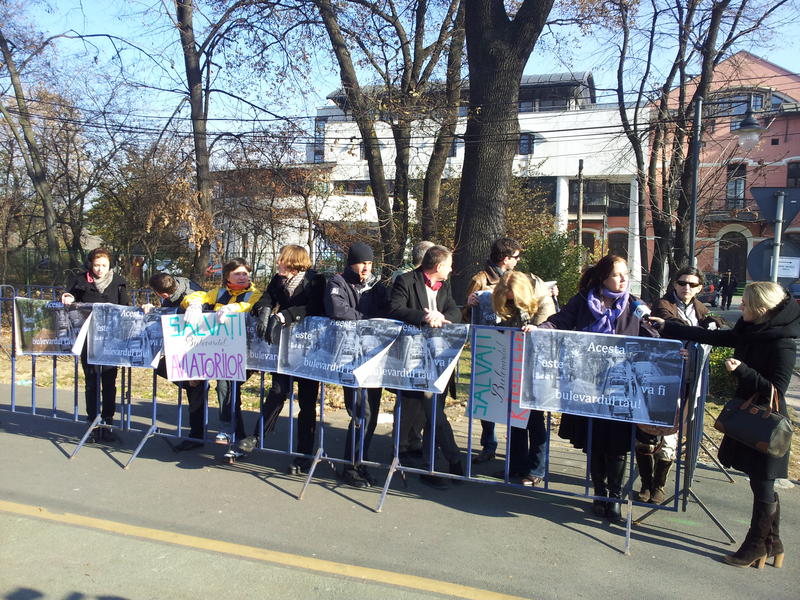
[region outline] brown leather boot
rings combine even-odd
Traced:
[[[663,503],[666,498],[665,488],[667,477],[672,466],[672,461],[664,460],[656,460],[655,464],[650,499],[650,503],[659,504]]]
[[[766,538],[765,543],[768,558],[773,558],[773,566],[781,569],[784,556],[784,548],[779,536],[780,508],[779,498],[776,491],[774,498],[776,506],[771,525],[770,531]]]
[[[763,568],[768,555],[765,541],[770,532],[777,506],[777,502],[767,503],[754,500],[754,508],[750,527],[744,541],[738,550],[733,554],[724,556],[723,560],[730,565],[743,568],[755,564],[758,569]]]
[[[637,451],[635,455],[641,483],[641,490],[639,491],[636,499],[641,502],[650,502],[651,490],[653,486],[653,479],[654,459],[652,454]]]

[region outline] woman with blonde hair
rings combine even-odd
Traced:
[[[492,293],[492,305],[501,325],[507,327],[518,327],[526,332],[543,322],[551,315],[556,312],[549,289],[544,289],[544,284],[540,278],[517,271],[507,271],[496,285]],[[509,472],[511,476],[521,478],[521,483],[526,486],[534,486],[540,483],[544,476],[545,464],[545,447],[547,435],[543,411],[530,410],[526,429],[510,427],[510,459]],[[505,477],[504,471],[500,476]]]
[[[788,416],[784,395],[791,379],[796,358],[796,339],[800,334],[800,306],[789,297],[781,286],[772,282],[752,282],[745,287],[741,306],[742,316],[732,329],[713,331],[658,319],[653,319],[662,330],[664,337],[688,340],[734,348],[733,357],[726,360],[725,367],[737,379],[735,397],[747,399],[757,393],[758,403],[770,403],[773,386],[778,392],[780,413]],[[736,552],[724,557],[725,563],[744,568],[755,563],[760,569],[768,557],[773,558],[775,567],[782,566],[784,550],[779,534],[780,508],[778,496],[774,489],[775,479],[788,477],[789,452],[779,459],[757,451],[725,435],[719,449],[719,459],[722,464],[744,472],[749,476],[753,499],[750,527],[742,545]]]

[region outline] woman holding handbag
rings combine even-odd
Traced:
[[[800,334],[800,306],[789,297],[781,286],[772,282],[752,282],[745,287],[741,306],[742,316],[731,330],[712,331],[653,318],[653,322],[661,329],[663,336],[734,348],[734,356],[726,361],[725,367],[737,380],[735,398],[749,398],[756,394],[756,404],[771,402],[773,389],[778,392],[780,413],[788,416],[784,395],[790,382],[796,358],[796,339]],[[744,472],[749,476],[753,499],[750,527],[743,543],[736,553],[723,557],[726,563],[743,568],[755,564],[761,568],[768,557],[772,557],[774,566],[781,567],[785,550],[779,536],[780,509],[778,496],[774,489],[775,479],[788,477],[789,453],[777,458],[761,452],[725,435],[719,448],[719,459],[722,464]]]

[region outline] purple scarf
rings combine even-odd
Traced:
[[[613,292],[603,287],[600,291],[602,296],[612,298],[616,300],[613,308],[607,309],[604,305],[603,300],[596,295],[594,290],[589,290],[587,304],[591,313],[595,318],[594,322],[583,330],[598,333],[614,334],[616,321],[620,314],[626,309],[629,297],[629,293],[627,289],[622,292]]]

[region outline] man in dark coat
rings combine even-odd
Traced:
[[[724,310],[730,310],[732,299],[738,287],[738,283],[734,274],[729,270],[722,275],[720,282],[721,308]]]
[[[419,268],[398,277],[395,281],[391,292],[390,317],[418,327],[441,327],[446,324],[461,322],[461,312],[453,298],[448,278],[452,269],[452,254],[446,247],[436,245],[427,251]],[[436,424],[435,439],[449,464],[450,473],[462,475],[463,471],[459,449],[455,441],[452,429],[444,411],[444,401],[436,398],[433,394],[420,392],[402,392],[397,399],[405,404],[412,402],[421,403],[426,415],[423,445],[424,452],[429,452],[432,417],[436,410]],[[421,475],[422,482],[438,488],[446,488],[447,484],[442,479],[428,475]],[[428,457],[430,464],[434,462],[434,457]]]
[[[173,448],[177,452],[191,450],[204,446],[202,441],[205,436],[205,410],[208,394],[208,383],[204,381],[186,381],[175,384],[186,391],[188,403],[190,429],[188,439],[183,440]],[[167,273],[156,273],[149,278],[149,286],[161,299],[161,308],[174,309],[179,313],[184,313],[181,303],[186,296],[193,292],[203,290],[201,286],[188,278],[173,276]],[[156,372],[159,376],[166,378],[166,364],[163,357],[159,362]],[[146,304],[141,307],[146,312],[153,308],[153,304]]]
[[[374,255],[371,247],[361,241],[350,245],[347,258],[347,265],[341,274],[337,274],[328,282],[324,296],[325,315],[333,319],[342,320],[355,320],[384,317],[388,309],[388,291],[372,271]],[[344,388],[345,405],[351,418],[345,443],[344,459],[351,462],[343,467],[340,476],[343,482],[354,487],[369,487],[374,481],[364,465],[360,463],[353,443],[360,438],[360,412],[365,425],[363,447],[363,459],[368,460],[369,447],[377,424],[382,392],[382,388],[370,388],[366,390],[366,403],[362,397],[362,389],[354,388]]]

